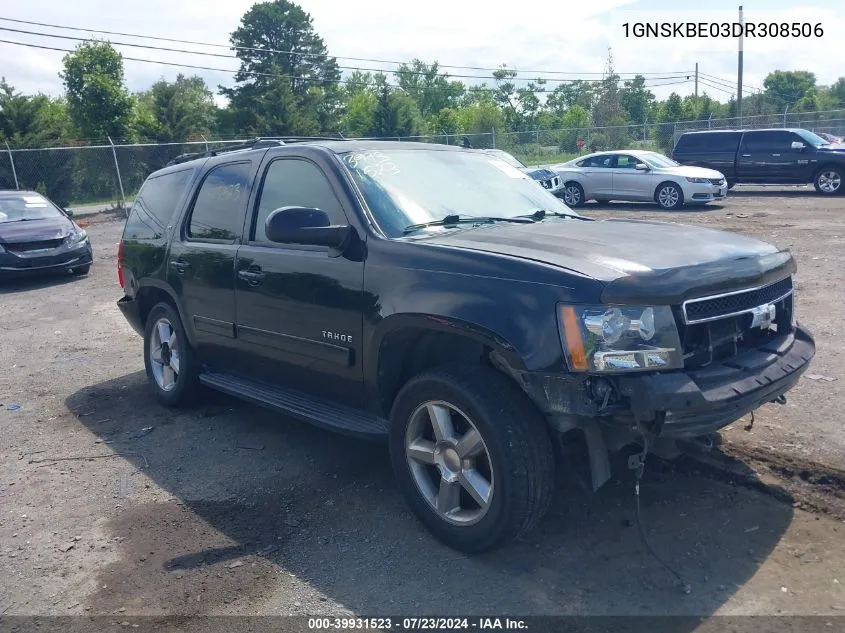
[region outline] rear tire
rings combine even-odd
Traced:
[[[577,182],[569,181],[571,182],[566,182],[560,196],[564,200],[565,204],[571,208],[580,207],[585,203],[585,197],[583,187]]]
[[[495,370],[481,365],[454,365],[430,370],[412,379],[401,390],[392,407],[389,443],[392,466],[400,489],[414,514],[437,539],[452,548],[467,553],[489,549],[526,533],[536,525],[548,509],[552,497],[555,466],[551,439],[541,415],[515,383]]]
[[[676,210],[682,207],[684,202],[683,192],[678,184],[671,182],[667,182],[661,184],[657,189],[655,193],[655,200],[660,207],[665,210]]]
[[[193,402],[201,388],[198,377],[198,363],[194,352],[189,343],[178,313],[169,303],[160,302],[152,308],[147,318],[144,340],[144,358],[147,377],[157,399],[164,405],[170,407],[179,406]]]
[[[843,181],[845,181],[845,171],[842,167],[836,166],[824,166],[816,175],[813,183],[817,192],[823,195],[836,195],[842,193],[843,189]]]

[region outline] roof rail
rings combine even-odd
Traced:
[[[339,132],[337,136],[289,136],[267,137],[259,137],[238,145],[232,145],[214,149],[203,152],[185,153],[176,157],[167,163],[167,166],[174,165],[205,157],[210,157],[225,153],[267,147],[279,146],[293,142],[305,142],[319,140],[347,140]]]

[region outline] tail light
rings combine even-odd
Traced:
[[[118,281],[122,289],[124,287],[123,266],[123,259],[124,247],[122,239],[118,244],[117,261],[117,269]]]

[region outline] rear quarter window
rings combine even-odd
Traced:
[[[189,183],[193,170],[187,169],[149,177],[142,186],[134,201],[131,216],[143,216],[138,218],[141,221],[151,220],[162,228],[166,228],[170,224]]]
[[[683,154],[709,152],[736,152],[741,134],[737,133],[727,132],[714,132],[712,133],[688,133],[681,136],[673,151],[673,154]]]

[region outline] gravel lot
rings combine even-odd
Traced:
[[[526,540],[488,554],[466,558],[435,543],[410,515],[393,485],[384,446],[346,439],[216,394],[194,409],[173,411],[157,406],[146,389],[140,340],[117,311],[116,248],[123,222],[104,213],[88,220],[96,260],[89,277],[0,283],[0,613],[25,615],[318,614],[802,614],[845,615],[845,426],[842,422],[844,354],[840,307],[845,280],[845,198],[823,199],[802,188],[777,190],[737,188],[724,204],[669,215],[647,205],[611,204],[584,208],[588,215],[682,221],[746,233],[792,249],[799,261],[797,287],[799,316],[817,336],[818,356],[784,406],[767,405],[759,411],[751,433],[738,424],[725,431],[717,451],[673,463],[649,462],[642,490],[643,527],[660,555],[691,587],[687,594],[639,541],[631,479],[624,471],[596,495],[583,491],[569,472],[563,471],[554,507],[539,529]]]

